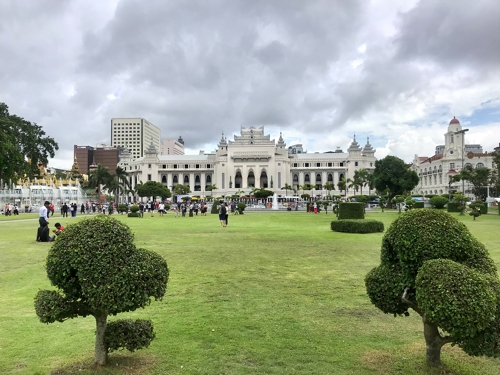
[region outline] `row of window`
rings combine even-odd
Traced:
[[[315,166],[316,167],[323,167],[321,166],[334,167],[336,163],[331,162],[325,163],[316,162],[318,163],[311,163],[305,162],[307,163],[293,163],[293,167],[296,168],[300,167],[304,167],[306,168]],[[346,163],[347,162],[338,162],[337,165],[339,167],[344,167]],[[355,160],[354,165],[355,166],[359,166],[359,162]],[[372,167],[374,163],[370,163],[370,167]]]
[[[428,172],[438,173],[442,172],[442,166],[440,165],[437,169],[435,165],[433,169],[431,167],[427,172],[427,168],[426,167],[423,171],[424,174]],[[484,163],[477,163],[475,167],[476,168],[484,168]],[[455,169],[455,163],[451,162],[453,163],[450,163],[450,169]],[[474,166],[470,163],[466,163],[465,166],[465,167],[470,166]],[[420,170],[420,173],[422,173],[422,170]]]

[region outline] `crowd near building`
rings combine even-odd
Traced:
[[[470,130],[463,128],[458,119],[454,117],[450,122],[448,126],[447,131],[444,135],[444,145],[440,145],[436,146],[435,154],[431,156],[423,156],[415,155],[411,167],[418,175],[420,179],[418,186],[413,191],[414,194],[428,195],[447,194],[452,194],[460,190],[473,199],[472,186],[466,181],[453,182],[452,177],[457,174],[466,166],[471,166],[474,168],[480,168],[485,167],[491,169],[493,168],[493,156],[494,152],[498,151],[498,148],[491,152],[484,152],[482,146],[478,144],[469,144],[465,143],[465,134]]]

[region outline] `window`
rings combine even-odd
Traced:
[[[455,163],[450,163],[450,169],[454,169],[455,167]]]
[[[177,164],[174,164],[173,167],[175,169],[177,169]]]
[[[185,164],[184,168],[187,169],[189,168],[189,165],[187,164]]]
[[[345,166],[344,165],[344,162],[340,162],[339,165],[341,167]]]
[[[332,167],[332,163],[328,163],[328,167]]]
[[[296,167],[294,168],[298,167],[298,164],[297,163],[293,163],[293,167]]]
[[[152,176],[153,175],[149,174],[146,176],[148,177],[148,181],[151,181],[152,180]]]
[[[356,160],[355,162],[355,166],[358,166],[358,162]]]
[[[207,164],[207,168],[210,168],[211,167],[210,164]]]
[[[482,163],[477,163],[476,166],[476,168],[484,168],[484,164]]]
[[[148,168],[151,169],[151,164],[148,164]]]
[[[195,167],[197,168],[195,169],[197,169],[201,168],[200,167],[199,163],[198,165],[197,163]]]
[[[165,169],[166,169],[166,165],[162,165],[162,168]]]
[[[316,163],[316,167],[321,167],[321,163]]]
[[[309,163],[304,163],[304,167],[309,167]]]

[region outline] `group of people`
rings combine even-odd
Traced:
[[[229,206],[227,202],[223,203],[220,203],[218,207],[218,211],[219,219],[221,226],[222,227],[227,227],[228,223],[229,210]]]
[[[49,242],[54,241],[57,236],[66,228],[59,223],[55,223],[55,228],[52,232],[55,234],[52,236],[50,236],[49,231],[49,224],[48,215],[50,211],[50,207],[51,203],[47,201],[45,201],[43,206],[40,207],[39,214],[39,227],[37,231],[36,242]]]
[[[17,204],[15,204],[7,203],[4,208],[4,212],[5,216],[9,216],[14,215],[14,216],[19,215],[19,210]]]

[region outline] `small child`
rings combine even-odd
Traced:
[[[57,236],[66,228],[59,223],[56,223],[55,226],[56,229],[52,230],[52,231],[55,235],[51,237],[50,236],[50,241],[54,241],[56,237]]]

